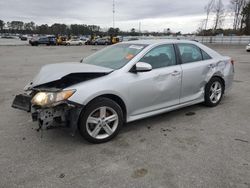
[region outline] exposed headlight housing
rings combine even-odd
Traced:
[[[66,100],[74,94],[76,90],[64,90],[66,91],[54,92],[39,92],[32,98],[31,103],[34,105],[36,105],[44,107],[53,106],[65,100]]]

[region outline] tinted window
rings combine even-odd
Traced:
[[[205,52],[205,51],[201,50],[202,52],[203,60],[208,60],[212,58]]]
[[[43,42],[44,41],[48,41],[48,38],[41,38],[38,40]]]
[[[178,46],[179,48],[182,61],[182,63],[188,63],[193,62],[200,61],[202,60],[202,56],[200,48],[199,48],[196,46],[192,44],[178,44]]]
[[[153,69],[158,68],[165,67],[173,65],[176,65],[176,61],[175,52],[173,45],[163,45],[156,47],[147,53],[140,61],[140,62],[144,62],[149,63],[152,67]]]

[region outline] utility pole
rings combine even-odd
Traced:
[[[139,33],[141,33],[141,22],[139,22]]]
[[[113,0],[113,28],[115,28],[115,0]]]

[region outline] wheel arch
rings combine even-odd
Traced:
[[[124,121],[125,123],[127,120],[127,108],[125,103],[123,99],[117,95],[113,94],[102,94],[100,95],[94,97],[94,98],[87,102],[88,103],[84,106],[86,106],[96,99],[104,97],[112,100],[118,104],[121,108],[123,113]]]
[[[224,88],[223,93],[225,92],[225,79],[224,81],[223,75],[219,74],[215,74],[207,81],[207,85],[209,83],[212,78],[217,78],[221,80]]]
[[[222,75],[218,74],[214,74],[210,79],[211,80],[213,78],[217,78],[221,80],[223,84],[223,85],[225,89],[225,81]]]

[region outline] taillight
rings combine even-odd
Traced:
[[[231,59],[231,64],[234,65],[234,63],[235,63],[233,59]]]
[[[233,74],[235,71],[234,65],[235,63],[233,59],[232,60],[231,58],[230,62],[232,66],[232,68]]]

